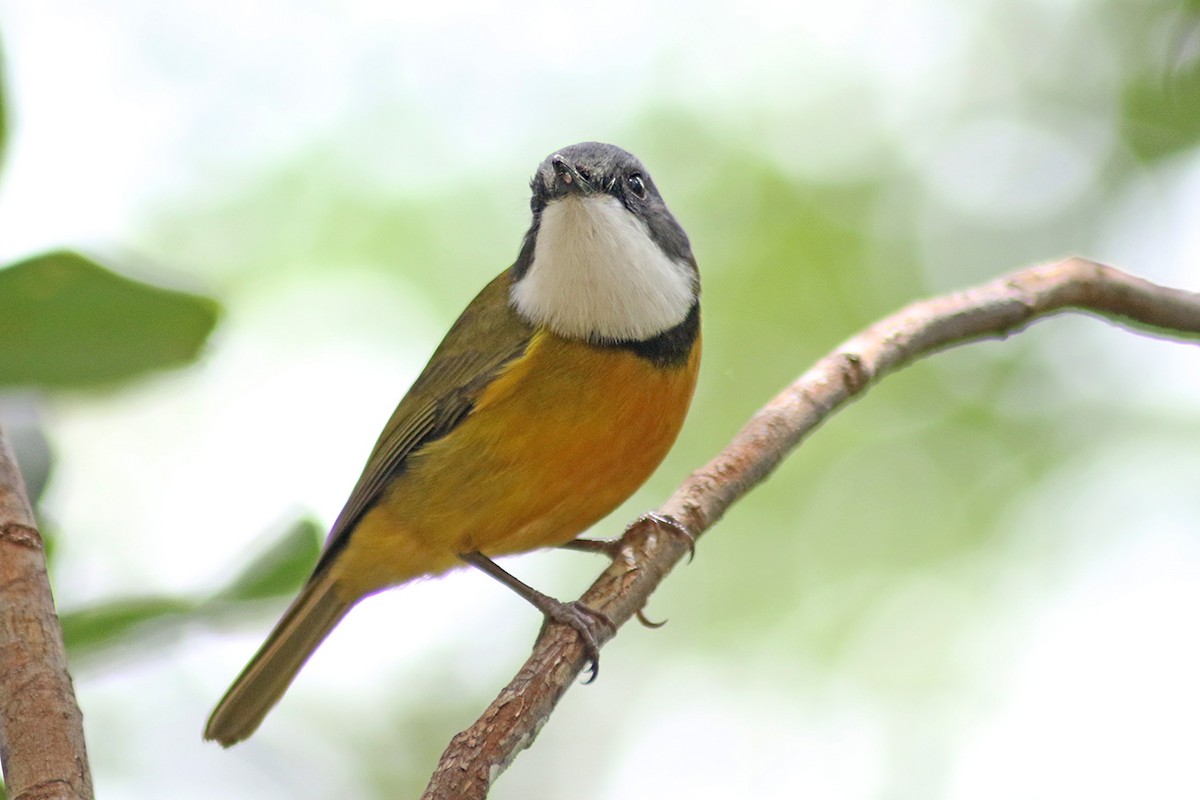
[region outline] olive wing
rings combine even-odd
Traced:
[[[509,303],[510,271],[506,270],[488,284],[460,315],[385,426],[353,491],[331,530],[325,548],[326,555],[331,554],[394,479],[401,479],[407,459],[424,445],[448,434],[469,415],[479,395],[504,366],[524,353],[534,333],[534,328],[513,311]],[[327,560],[323,557],[317,569]]]

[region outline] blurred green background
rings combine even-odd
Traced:
[[[0,147],[0,417],[38,499],[100,794],[112,798],[416,797],[451,734],[466,726],[519,665],[539,625],[533,611],[482,576],[460,573],[369,600],[346,619],[252,741],[227,752],[199,740],[210,707],[256,647],[311,562],[388,414],[461,307],[515,255],[528,220],[526,180],[547,152],[585,138],[613,141],[641,155],[692,239],[704,278],[706,358],[690,422],[664,467],[599,533],[612,535],[720,449],[753,411],[841,339],[907,302],[1071,253],[1089,255],[1173,286],[1200,288],[1200,3],[1147,0],[745,2],[561,4],[234,2],[179,4],[0,3],[4,80]],[[812,437],[769,482],[737,505],[653,599],[647,614],[671,623],[657,632],[630,626],[606,650],[602,680],[571,691],[538,740],[497,783],[493,798],[1178,798],[1199,796],[1200,643],[1200,349],[1141,337],[1083,317],[1062,317],[1011,339],[942,354],[884,382]],[[512,560],[507,566],[552,595],[576,596],[602,566],[582,555],[550,552]]]

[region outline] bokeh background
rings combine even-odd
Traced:
[[[540,621],[519,599],[481,575],[460,573],[369,600],[344,621],[254,739],[227,752],[199,740],[208,710],[274,622],[353,483],[381,425],[463,304],[514,257],[528,219],[526,180],[554,148],[585,139],[611,140],[641,155],[692,238],[704,277],[706,360],[694,408],[678,446],[653,480],[597,531],[613,535],[717,451],[759,405],[841,339],[904,303],[1067,254],[1082,253],[1171,285],[1200,289],[1200,3],[1159,0],[799,0],[795,2],[423,3],[211,0],[203,4],[2,0],[5,164],[0,179],[0,264],[0,304],[10,319],[45,323],[0,327],[0,414],[38,497],[100,795],[110,798],[417,797],[449,736],[469,723],[522,661]],[[550,723],[494,788],[493,798],[1180,798],[1200,796],[1200,628],[1200,348],[1133,335],[1093,319],[1063,316],[1011,339],[944,353],[882,383],[810,439],[768,483],[740,502],[651,601],[648,614],[671,622],[658,632],[629,626],[606,650],[601,680],[570,691]],[[507,566],[552,595],[577,596],[602,566],[585,555],[549,552],[511,560]]]

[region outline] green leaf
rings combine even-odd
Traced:
[[[225,601],[242,601],[263,599],[294,593],[310,575],[320,553],[322,531],[315,522],[309,519],[303,519],[296,522],[272,545],[238,574],[214,599]]]
[[[33,385],[48,387],[81,387],[128,379],[148,372],[183,365],[196,359],[218,319],[219,306],[209,298],[153,286],[123,277],[74,252],[58,251],[41,255],[0,270],[0,386]]]
[[[135,628],[149,622],[174,618],[194,611],[197,606],[193,601],[171,597],[141,597],[107,601],[82,609],[60,614],[65,644],[70,651],[76,653],[121,643]]]

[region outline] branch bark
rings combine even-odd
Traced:
[[[0,754],[8,795],[13,800],[91,800],[93,793],[80,713],[71,684],[60,625],[54,606],[45,562],[43,541],[36,527],[24,483],[7,440],[0,429]]]
[[[1200,339],[1200,294],[1160,286],[1112,268],[1077,257],[1020,271],[973,289],[914,303],[845,341],[762,408],[723,451],[685,481],[658,511],[683,523],[697,538],[719,520],[730,506],[761,481],[813,430],[884,376],[940,350],[984,339],[1008,337],[1039,319],[1069,310],[1080,311],[1166,338]],[[445,751],[423,796],[423,800],[475,800],[486,796],[492,782],[524,748],[529,747],[567,688],[576,680],[587,659],[575,633],[558,625],[545,626],[527,662],[473,725],[455,736]],[[690,549],[684,538],[664,532],[651,519],[644,519],[631,526],[623,536],[621,553],[581,598],[585,604],[608,615],[619,628],[643,607],[655,588]]]

